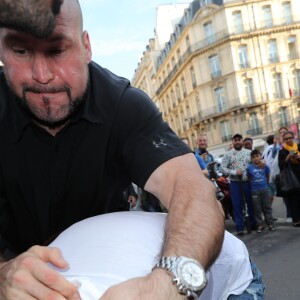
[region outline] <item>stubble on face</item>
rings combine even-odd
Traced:
[[[74,99],[72,97],[71,91],[69,87],[65,86],[58,88],[40,87],[23,85],[22,93],[22,97],[17,97],[17,98],[21,104],[34,120],[39,124],[47,127],[53,129],[60,127],[68,122],[72,115],[73,115],[77,112],[84,101],[86,95],[87,93],[88,83],[86,89],[82,96]],[[31,103],[31,102],[27,97],[27,92],[38,94],[52,94],[55,96],[56,93],[66,93],[68,101],[57,108],[51,108],[51,99],[48,97],[43,95],[41,99],[46,109],[42,111],[37,107]]]
[[[241,150],[243,146],[242,141],[238,142],[233,142],[233,147],[234,149],[239,151],[240,150]]]

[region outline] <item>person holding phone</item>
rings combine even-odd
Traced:
[[[294,141],[294,132],[288,131],[283,134],[283,148],[279,152],[278,161],[280,170],[286,167],[290,167],[296,176],[299,181],[300,177],[300,145]],[[300,227],[300,207],[299,194],[296,192],[286,194],[287,201],[288,201],[291,207],[291,213],[293,222],[293,226]]]

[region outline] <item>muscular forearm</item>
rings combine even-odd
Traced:
[[[151,182],[147,182],[146,188],[154,189],[151,192],[157,196],[169,210],[168,221],[167,220],[165,243],[163,249],[163,255],[168,256],[178,256],[182,255],[197,259],[206,269],[210,266],[217,256],[221,248],[224,231],[224,218],[216,200],[214,187],[201,173],[196,161],[191,154],[188,154],[169,161],[160,167],[158,174],[152,174],[155,180]]]

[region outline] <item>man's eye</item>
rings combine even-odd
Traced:
[[[20,55],[25,55],[29,54],[30,51],[29,51],[25,49],[19,48],[15,48],[14,47],[13,52]]]
[[[55,56],[58,55],[62,54],[63,50],[64,49],[56,48],[58,49],[54,49],[50,50],[50,54]]]

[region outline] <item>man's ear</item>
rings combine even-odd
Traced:
[[[86,61],[88,63],[90,63],[92,58],[92,51],[90,41],[89,35],[87,31],[85,31],[84,30],[82,38],[84,40],[82,41],[84,46],[85,51]]]

